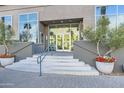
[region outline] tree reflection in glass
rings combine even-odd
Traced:
[[[22,31],[21,37],[21,41],[24,42],[29,42],[29,41],[32,37],[31,32],[30,34],[31,24],[29,23],[25,23],[24,26],[24,31]]]

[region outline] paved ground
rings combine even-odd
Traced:
[[[95,88],[106,87],[104,88],[113,87],[124,87],[124,76],[109,76],[105,75],[97,76],[77,76],[63,75],[59,75],[45,74],[41,77],[40,78],[38,73],[32,73],[16,71],[12,70],[4,69],[0,69],[0,86],[1,88],[12,87],[12,88],[15,87],[21,87],[28,88],[28,87],[32,88],[36,87],[34,88],[40,88],[38,87],[45,88],[79,88],[83,87],[84,88]]]

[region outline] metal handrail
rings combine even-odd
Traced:
[[[40,76],[42,76],[42,63],[44,59],[48,53],[48,51],[49,47],[43,51],[40,56],[37,57],[37,63],[40,64]],[[45,55],[43,54],[46,53]]]

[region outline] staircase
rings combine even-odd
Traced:
[[[42,73],[48,73],[61,74],[76,75],[99,75],[99,73],[95,68],[90,66],[90,65],[83,63],[85,62],[80,61],[77,59],[73,59],[73,56],[71,55],[62,55],[56,54],[52,55],[50,54],[46,56],[42,63]],[[15,63],[12,65],[7,66],[6,68],[14,70],[22,71],[31,72],[39,72],[39,64],[37,64],[37,57],[40,55],[33,55],[33,57],[28,57],[25,59]]]

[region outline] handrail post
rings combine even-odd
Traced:
[[[48,46],[47,48],[43,53],[47,52],[46,53],[45,55],[41,54],[37,59],[37,63],[39,58],[40,58],[40,76],[42,76],[42,62],[45,57],[49,51],[48,50]],[[40,57],[44,56],[43,57],[43,58]]]
[[[42,75],[41,68],[42,70],[41,65],[41,55],[40,57],[40,76],[42,76]]]
[[[42,67],[41,66],[41,61],[40,63],[40,76],[42,76],[42,70],[41,72]]]

